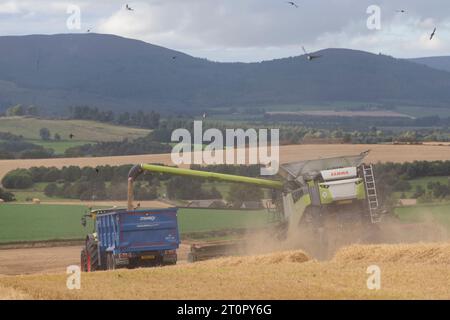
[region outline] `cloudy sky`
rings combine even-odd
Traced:
[[[92,32],[113,34],[142,40],[216,61],[259,61],[302,54],[301,48],[302,44],[310,51],[333,47],[352,48],[404,58],[426,56],[450,55],[450,0],[292,0],[298,4],[298,9],[283,0],[148,0],[127,2],[135,11],[127,11],[125,7],[126,1],[110,0],[82,0],[64,1],[42,0],[0,0],[0,35],[48,34],[85,32],[90,28]],[[369,15],[366,11],[370,5],[378,5],[381,10],[381,30],[371,30],[366,26]],[[66,23],[71,14],[67,12],[71,5],[77,5],[81,11],[81,29],[69,30]],[[430,42],[429,37],[434,27],[438,27],[435,38]],[[407,13],[397,13],[402,8]]]

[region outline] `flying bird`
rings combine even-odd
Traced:
[[[295,2],[291,1],[288,1],[287,3],[297,8],[298,8],[298,6]]]
[[[435,27],[431,35],[430,34],[430,39],[431,41],[434,37],[436,32],[436,28]]]
[[[133,7],[132,9],[127,3],[126,5],[126,9],[129,11],[134,11]]]
[[[396,12],[401,13],[405,13],[407,12],[403,9],[399,9],[401,10],[396,10]]]
[[[318,55],[312,55],[307,52],[303,46],[302,47],[302,48],[304,52],[307,57],[308,60],[311,61],[314,59],[320,58],[322,56]]]

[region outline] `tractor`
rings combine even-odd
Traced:
[[[151,209],[138,209],[128,210],[124,208],[112,208],[108,209],[92,210],[82,218],[82,225],[86,226],[86,217],[94,220],[94,232],[87,236],[80,255],[80,264],[83,272],[92,272],[98,270],[113,270],[117,268],[132,268],[169,265],[177,264],[177,250],[180,244],[177,217],[177,208]]]

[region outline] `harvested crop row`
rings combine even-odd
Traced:
[[[205,262],[206,265],[211,266],[223,267],[224,266],[266,265],[269,265],[285,263],[303,263],[308,261],[311,259],[302,251],[289,251],[287,252],[280,252],[269,254],[259,255],[240,257],[232,257],[222,258]]]
[[[36,299],[383,299],[448,299],[450,295],[450,280],[448,266],[446,262],[449,244],[410,245],[408,246],[356,246],[341,250],[333,260],[327,262],[307,261],[307,256],[300,251],[294,251],[243,257],[232,257],[190,264],[182,264],[171,267],[131,270],[120,270],[82,274],[81,283],[81,290],[68,290],[66,286],[67,274],[0,277],[0,285],[28,295]],[[379,265],[382,271],[380,290],[368,290],[367,285],[367,267],[377,259],[381,261]],[[441,263],[429,263],[429,257],[433,260]],[[408,263],[415,259],[417,263]]]
[[[383,263],[387,262],[398,263],[409,263],[432,264],[450,264],[450,244],[446,243],[438,244],[430,244],[421,243],[417,244],[403,244],[381,245],[355,245],[344,248],[338,251],[333,260],[333,261],[343,263],[352,262]]]

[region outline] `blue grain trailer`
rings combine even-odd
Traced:
[[[146,209],[134,210],[118,209],[96,210],[83,217],[82,224],[86,226],[86,216],[94,219],[95,231],[87,236],[85,246],[81,252],[81,266],[83,271],[89,272],[97,270],[110,270],[122,267],[130,268],[176,264],[177,258],[176,250],[179,246],[179,236],[177,220],[177,208],[169,208],[165,209]]]

